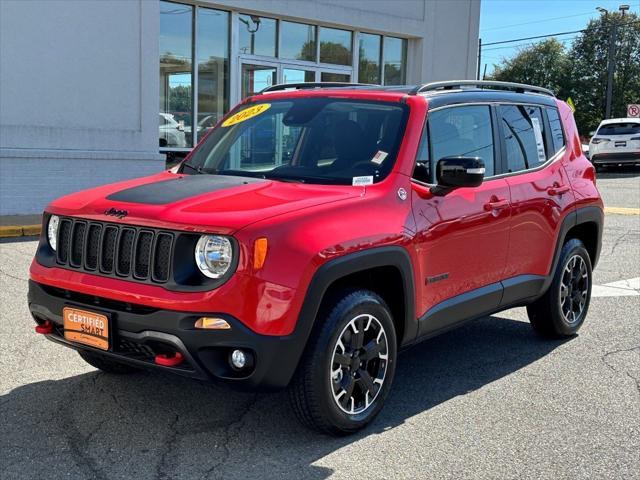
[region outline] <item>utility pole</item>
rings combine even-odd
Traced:
[[[477,80],[480,80],[481,59],[482,51],[482,42],[481,38],[479,38],[478,43],[478,49],[477,68]]]
[[[611,118],[613,88],[615,65],[615,47],[617,32],[617,24],[614,19],[610,19],[609,11],[601,7],[597,7],[597,10],[605,15],[605,19],[609,22],[609,39],[607,65],[607,85],[606,92],[605,115],[605,119]],[[629,9],[629,5],[624,4],[619,6],[619,10],[624,18],[625,12]]]
[[[613,86],[615,62],[615,44],[617,32],[617,24],[614,22],[610,22],[607,70],[607,83],[606,96],[605,119],[611,118],[611,113]]]

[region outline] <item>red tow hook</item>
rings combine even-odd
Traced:
[[[37,326],[35,328],[35,332],[39,334],[49,334],[53,333],[53,323],[48,320]]]
[[[176,352],[172,355],[166,354],[159,354],[155,356],[155,363],[159,365],[168,367],[172,367],[176,366],[180,364],[184,361],[184,356],[180,352]]]

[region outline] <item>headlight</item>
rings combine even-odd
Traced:
[[[59,223],[59,217],[53,214],[49,219],[48,223],[47,232],[47,236],[49,244],[54,251],[56,251],[57,245],[57,235]]]
[[[213,235],[203,235],[199,240],[195,248],[195,258],[196,264],[201,272],[207,277],[217,279],[223,277],[232,265],[233,250],[229,239],[225,237]]]

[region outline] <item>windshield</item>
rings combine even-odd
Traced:
[[[596,135],[625,135],[640,134],[640,123],[622,123],[608,124],[601,126]]]
[[[406,122],[408,107],[404,104],[329,98],[300,98],[250,104],[239,109],[208,135],[182,167],[182,172],[188,174],[204,173],[256,177],[308,183],[335,184],[352,184],[354,177],[370,177],[364,182],[375,183],[385,178],[393,167]]]

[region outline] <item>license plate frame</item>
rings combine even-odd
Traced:
[[[627,142],[625,141],[616,141],[614,145],[616,147],[625,147],[627,146]]]
[[[65,305],[63,308],[63,330],[65,340],[77,344],[92,347],[100,350],[107,351],[111,350],[112,340],[112,326],[111,317],[108,313],[89,310],[85,308],[72,305]],[[84,324],[85,328],[81,328]]]

